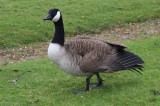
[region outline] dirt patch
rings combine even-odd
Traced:
[[[139,38],[144,37],[146,37],[154,35],[154,36],[160,34],[160,19],[156,19],[158,20],[149,20],[145,22],[139,23],[133,23],[127,24],[123,26],[119,26],[111,28],[112,29],[107,29],[100,32],[97,31],[93,32],[94,34],[89,33],[87,34],[77,35],[80,36],[93,36],[98,37],[104,39],[108,41],[120,43],[120,42],[125,41],[131,39]]]
[[[40,43],[24,46],[22,46],[18,48],[6,49],[4,49],[0,50],[0,65],[6,65],[12,63],[23,61],[25,61],[29,59],[38,59],[38,58],[46,55],[47,54],[47,50],[49,42],[44,42],[46,43],[42,42],[44,43]]]
[[[127,24],[123,26],[119,26],[104,30],[100,32],[95,30],[93,32],[81,34],[76,36],[91,36],[98,37],[104,39],[108,41],[119,43],[123,41],[125,41],[131,39],[146,37],[154,35],[159,35],[160,33],[160,19],[156,19],[158,20],[149,20],[145,22],[139,23],[133,23]],[[48,55],[47,54],[47,50],[49,42],[44,42],[46,43],[41,43],[24,46],[19,47],[19,48],[8,49],[4,49],[0,50],[0,65],[6,65],[10,63],[13,63],[23,61],[30,59],[36,59],[40,57]],[[70,39],[68,36],[67,40]]]

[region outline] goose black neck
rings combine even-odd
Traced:
[[[64,29],[62,17],[61,16],[58,22],[54,22],[55,28],[55,33],[53,38],[51,42],[54,43],[60,44],[62,47],[64,44]]]

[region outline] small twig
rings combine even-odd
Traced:
[[[19,79],[25,74],[32,71],[29,70],[27,71],[26,71],[19,75],[13,80],[9,80],[9,82],[14,83],[18,82]],[[16,69],[16,71],[17,71],[17,70]]]

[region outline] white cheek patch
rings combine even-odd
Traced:
[[[55,23],[56,22],[60,19],[60,11],[58,11],[54,18],[52,19]]]

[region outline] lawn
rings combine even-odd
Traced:
[[[160,105],[160,61],[160,36],[156,36],[152,37],[148,37],[143,39],[135,40],[124,42],[124,44],[128,46],[128,51],[129,50],[139,55],[145,60],[143,76],[129,71],[123,71],[115,73],[109,74],[101,74],[104,80],[104,85],[100,88],[92,88],[90,92],[80,94],[76,95],[71,92],[74,90],[81,90],[85,88],[85,78],[81,77],[75,77],[67,74],[63,72],[54,65],[51,62],[47,57],[43,57],[37,60],[30,60],[25,62],[21,62],[14,64],[9,64],[5,66],[0,66],[0,105],[3,106],[9,105],[14,106],[26,106],[30,105],[39,106],[83,106],[156,106]],[[94,82],[97,81],[95,77],[90,81]]]
[[[129,71],[125,71],[109,74],[100,74],[105,81],[101,88],[92,88],[90,92],[80,94],[76,95],[71,92],[75,90],[83,90],[85,87],[85,78],[72,76],[63,72],[56,66],[45,56],[35,60],[28,60],[24,62],[19,62],[12,64],[8,64],[0,65],[0,106],[26,106],[30,105],[39,106],[101,106],[159,106],[160,104],[160,58],[160,35],[156,36],[146,36],[144,35],[138,39],[126,41],[122,43],[127,45],[129,50],[139,55],[145,62],[143,76]],[[0,0],[0,50],[5,50],[15,48],[21,45],[22,46],[29,44],[30,45],[43,42],[48,42],[52,38],[54,31],[54,25],[50,22],[44,22],[43,19],[47,14],[49,8],[55,7],[59,8],[62,12],[65,28],[66,36],[76,36],[74,35],[87,32],[92,33],[98,33],[104,29],[116,26],[122,26],[129,23],[145,21],[149,19],[155,19],[160,18],[160,0],[84,0],[62,0],[57,1],[55,0],[46,0],[48,1],[40,0]],[[93,77],[91,82],[96,82],[96,77]]]
[[[45,22],[42,20],[47,14],[49,8],[55,7],[59,8],[62,12],[64,21],[66,36],[73,36],[80,33],[86,32],[90,32],[95,33],[101,30],[106,28],[111,27],[118,25],[123,25],[126,23],[135,22],[139,22],[144,21],[148,19],[155,19],[160,17],[160,0],[98,0],[100,1],[94,0],[80,0],[82,1],[76,0],[58,0],[60,1],[54,0],[46,0],[48,1],[40,0],[0,0],[0,48],[7,48],[16,47],[23,44],[28,44],[40,42],[45,42],[51,39],[52,35],[54,31],[53,24]]]

